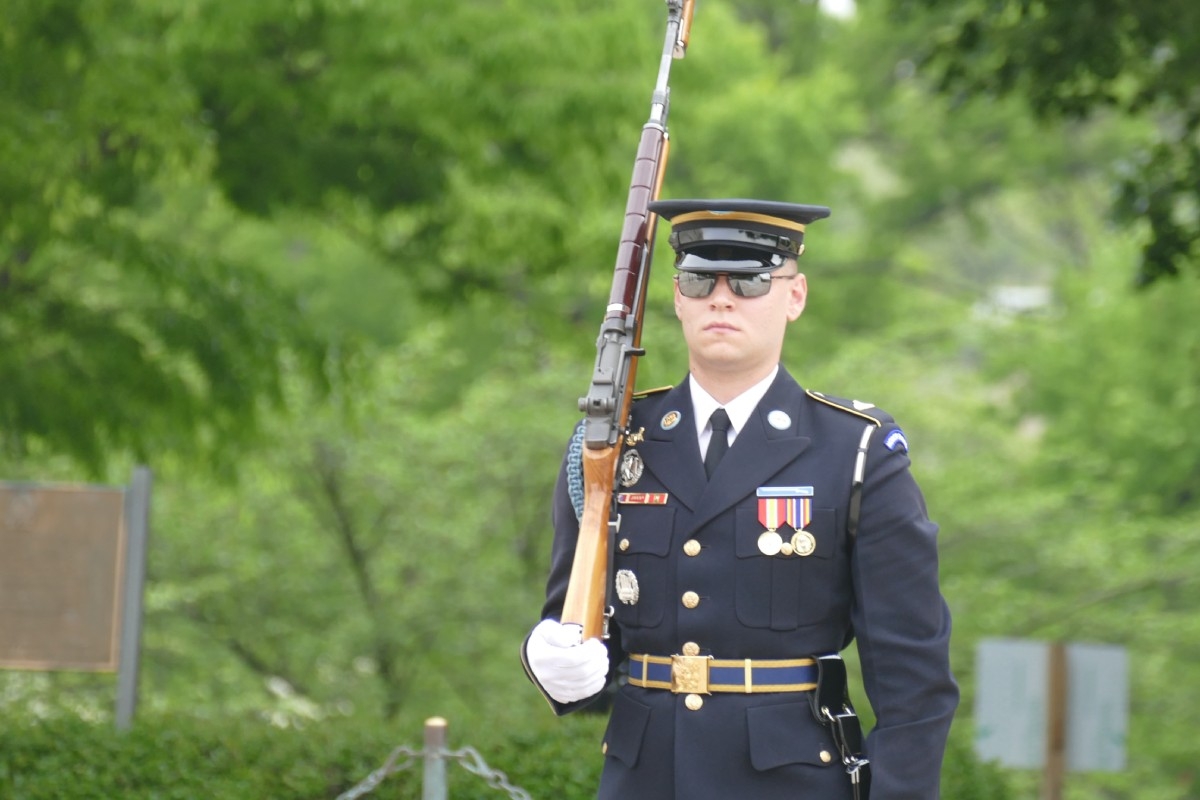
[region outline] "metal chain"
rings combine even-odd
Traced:
[[[456,751],[449,751],[445,753],[446,757],[457,759],[462,767],[468,771],[485,779],[491,788],[506,791],[512,800],[531,800],[530,795],[524,790],[509,783],[506,775],[501,771],[492,769],[485,763],[479,753],[469,746]],[[471,764],[466,760],[471,758]]]
[[[530,795],[524,790],[509,783],[505,773],[491,768],[486,764],[479,753],[471,747],[465,747],[454,751],[443,751],[439,754],[444,758],[456,760],[465,770],[485,779],[490,788],[505,791],[512,800],[531,800]],[[403,745],[394,749],[385,763],[353,787],[338,796],[336,800],[354,800],[373,791],[385,778],[392,774],[403,771],[415,765],[417,758],[424,758],[427,754],[425,750],[415,750]],[[396,763],[403,755],[406,759],[401,763]]]
[[[337,800],[354,800],[372,791],[389,775],[400,772],[413,766],[417,757],[423,757],[424,751],[415,751],[405,746],[399,746],[393,750],[389,757],[382,766],[370,773],[365,779],[337,797]],[[408,757],[403,763],[396,765],[397,760],[402,756]]]

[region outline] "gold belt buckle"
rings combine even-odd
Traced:
[[[712,656],[671,655],[671,691],[675,693],[702,694],[712,694],[709,690],[709,675],[708,666]]]

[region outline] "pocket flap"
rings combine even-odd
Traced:
[[[821,766],[831,766],[838,762],[835,746],[827,730],[815,721],[807,701],[748,708],[747,713],[751,761],[755,769],[762,771],[789,764],[807,764]]]
[[[625,506],[620,509],[621,522],[617,540],[627,543],[622,547],[621,555],[647,554],[657,556],[666,556],[669,551],[673,529],[675,508],[663,506]]]
[[[651,711],[649,707],[635,701],[619,691],[614,697],[609,723],[604,739],[605,753],[632,768],[636,766]]]

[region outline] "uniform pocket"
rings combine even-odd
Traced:
[[[803,702],[793,702],[747,708],[747,718],[751,763],[756,770],[764,771],[791,764],[830,766],[835,762],[835,746],[827,730],[813,718],[807,699]]]
[[[630,698],[619,691],[614,697],[610,718],[604,739],[604,751],[606,755],[615,758],[631,768],[636,766],[642,747],[642,743],[651,712],[650,708]]]
[[[836,512],[831,508],[815,508],[806,531],[812,538],[812,552],[807,555],[765,554],[760,548],[760,537],[766,529],[759,521],[756,505],[737,508],[735,518],[735,551],[737,559],[735,586],[735,607],[739,621],[748,627],[786,630],[817,623],[827,618],[834,601],[835,573],[840,562],[834,557],[837,551]],[[779,532],[785,541],[790,542],[794,532],[785,525]]]
[[[619,582],[614,605],[616,619],[622,626],[639,627],[652,627],[661,623],[665,612],[668,585],[667,560],[672,538],[675,508],[663,506],[622,506],[621,521],[614,560],[614,579]],[[631,587],[637,587],[635,597]]]

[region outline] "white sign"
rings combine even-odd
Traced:
[[[1031,640],[991,639],[979,642],[977,653],[977,690],[975,703],[976,753],[983,761],[993,760],[1010,767],[1035,769],[1045,765],[1049,703],[1048,699],[1050,644]],[[1125,768],[1125,744],[1128,722],[1128,660],[1124,647],[1094,644],[1066,644],[1067,677],[1066,722],[1067,769],[1073,771],[1119,771]]]
[[[1125,745],[1128,723],[1128,659],[1124,647],[1095,644],[1068,644],[1066,650],[1068,666],[1067,768],[1074,771],[1122,771],[1125,767]]]
[[[977,683],[975,703],[976,752],[982,761],[994,760],[1006,766],[1021,768],[1037,768],[1043,765],[1046,749],[1048,666],[1048,646],[1041,642],[1013,640],[982,640],[977,647]]]

